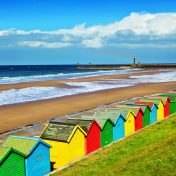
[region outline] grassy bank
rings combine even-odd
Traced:
[[[144,129],[141,131],[130,136],[123,140],[113,144],[110,146],[101,150],[86,158],[59,172],[51,175],[56,176],[60,175],[65,176],[101,176],[118,176],[116,175],[125,176],[139,176],[143,175],[158,176],[165,176],[176,175],[176,115],[171,117],[149,127]]]

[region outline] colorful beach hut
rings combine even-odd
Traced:
[[[156,104],[158,108],[157,113],[157,120],[162,120],[164,117],[164,103],[161,99],[151,98],[144,98],[140,99],[140,102],[148,102],[155,103]]]
[[[108,112],[119,112],[120,109],[121,113],[125,119],[126,120],[125,123],[125,136],[127,136],[134,133],[135,129],[135,115],[133,111],[129,109],[124,109],[120,108],[122,109],[116,108],[109,108],[105,110]]]
[[[113,131],[113,141],[116,141],[124,137],[125,135],[125,130],[124,125],[125,127],[125,121],[126,121],[124,116],[122,115],[120,111],[117,111],[112,113],[110,112],[111,113],[105,112],[96,112],[94,115],[98,117],[105,117],[109,118],[114,122]]]
[[[0,176],[25,176],[25,161],[26,155],[12,148],[0,146]]]
[[[97,120],[91,119],[86,119],[74,118],[71,118],[67,119],[67,122],[73,124],[80,125],[83,130],[84,128],[84,132],[85,131],[87,135],[85,137],[85,142],[86,142],[85,144],[86,154],[88,154],[94,151],[99,149],[101,144],[100,140],[100,136],[101,128],[97,122],[95,121]]]
[[[113,143],[113,128],[114,124],[112,120],[108,118],[104,117],[101,117],[93,116],[84,115],[80,118],[87,119],[95,119],[101,128],[100,137],[101,143],[101,147],[103,147],[111,143],[112,141]]]
[[[168,97],[170,100],[170,114],[172,114],[176,113],[176,94],[174,93],[164,93],[157,95],[163,97]]]
[[[82,157],[85,155],[85,140],[86,132],[78,125],[73,125],[68,123],[54,122],[50,122],[46,127],[42,133],[40,137],[41,138],[46,142],[52,146],[50,153],[52,168],[55,169],[60,168],[68,164],[73,161]]]
[[[150,112],[150,124],[151,124],[157,121],[157,113],[158,107],[155,103],[151,102],[134,102],[134,104],[143,105],[148,105],[149,106],[151,111]]]
[[[26,176],[36,176],[36,172],[38,176],[42,176],[49,173],[51,171],[50,166],[50,150],[51,146],[40,139],[39,138],[35,138],[20,136],[14,136],[10,135],[2,144],[3,147],[11,147],[16,150],[25,155],[25,170]]]

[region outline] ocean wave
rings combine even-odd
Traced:
[[[50,74],[38,75],[22,76],[10,77],[4,76],[6,77],[0,77],[0,84],[8,84],[24,82],[40,81],[51,80],[58,80],[69,79],[73,79],[89,77],[105,75],[123,74],[125,74],[135,72],[139,70],[140,69],[126,69],[122,70],[105,70],[91,71],[87,71],[81,72],[83,71],[71,73],[58,73]]]

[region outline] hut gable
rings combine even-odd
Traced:
[[[14,175],[21,175],[21,176],[25,175],[25,159],[26,155],[12,148],[0,146],[0,174],[1,176]]]
[[[33,138],[29,137],[31,138],[21,136],[17,136],[11,135],[2,143],[2,146],[7,147],[11,147],[19,151],[27,156],[29,156],[33,151],[39,143],[41,143],[45,145],[45,146],[50,148],[51,146],[38,138]]]
[[[54,122],[50,122],[46,127],[42,133],[40,137],[43,139],[52,140],[58,141],[67,142],[69,143],[72,137],[72,136],[77,129],[78,129],[85,135],[86,135],[85,131],[78,125],[68,123]]]
[[[23,157],[26,157],[26,155],[22,153],[17,150],[14,149],[10,147],[6,147],[0,146],[0,164],[8,157],[11,152],[13,152]]]
[[[90,129],[93,124],[93,123],[97,123],[97,124],[99,127],[100,129],[100,127],[97,122],[93,119],[86,120],[86,119],[71,118],[68,118],[67,120],[67,124],[68,123],[76,125],[80,125],[83,130],[87,133],[88,133]]]

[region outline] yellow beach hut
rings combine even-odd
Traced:
[[[73,161],[82,157],[85,155],[85,138],[86,134],[84,130],[78,125],[69,124],[69,123],[54,122],[50,122],[46,127],[42,133],[40,137],[41,138],[53,147],[50,150],[50,154],[51,162],[53,169],[61,168],[62,167],[68,164]]]
[[[161,99],[157,99],[153,97],[149,97],[141,99],[140,98],[140,102],[151,102],[156,103],[158,107],[157,114],[157,119],[158,121],[164,119],[164,106],[165,106],[163,101]]]
[[[135,115],[133,111],[129,109],[117,108],[110,108],[106,109],[106,113],[107,112],[122,113],[120,114],[124,115],[122,116],[126,118],[125,125],[125,136],[127,136],[135,132]]]

